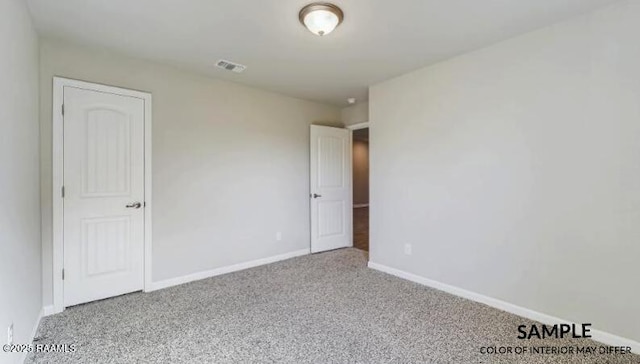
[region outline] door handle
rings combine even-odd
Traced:
[[[323,196],[315,193],[311,196],[314,198],[318,198]]]
[[[133,208],[138,209],[143,205],[139,202],[134,202],[136,203],[133,203],[126,205],[126,208]]]

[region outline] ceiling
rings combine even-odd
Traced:
[[[366,101],[368,86],[418,68],[464,53],[617,1],[609,0],[332,0],[345,11],[344,23],[324,38],[311,34],[298,22],[298,11],[311,0],[32,0],[28,0],[37,29],[42,36],[67,40],[75,43],[108,49],[140,58],[166,63],[229,80],[301,98],[346,106],[348,96]],[[218,59],[225,59],[247,65],[248,69],[240,75],[213,67]]]

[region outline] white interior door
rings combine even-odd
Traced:
[[[140,290],[144,283],[144,99],[66,86],[64,90],[64,211],[64,307]]]
[[[352,246],[352,203],[351,170],[351,142],[350,131],[346,129],[312,125],[310,143],[310,164],[311,252],[318,252]]]

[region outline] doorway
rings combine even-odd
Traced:
[[[369,128],[368,123],[352,126],[352,152],[353,208],[353,247],[365,251],[369,251]]]
[[[53,142],[54,168],[54,309],[57,313],[69,306],[145,289],[150,279],[150,233],[151,229],[150,202],[150,130],[151,94],[61,78],[54,78],[54,138]]]

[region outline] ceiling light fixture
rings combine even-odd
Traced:
[[[317,35],[322,36],[329,34],[343,21],[344,15],[343,11],[336,5],[328,3],[312,3],[302,8],[299,13],[299,20],[308,30]]]

